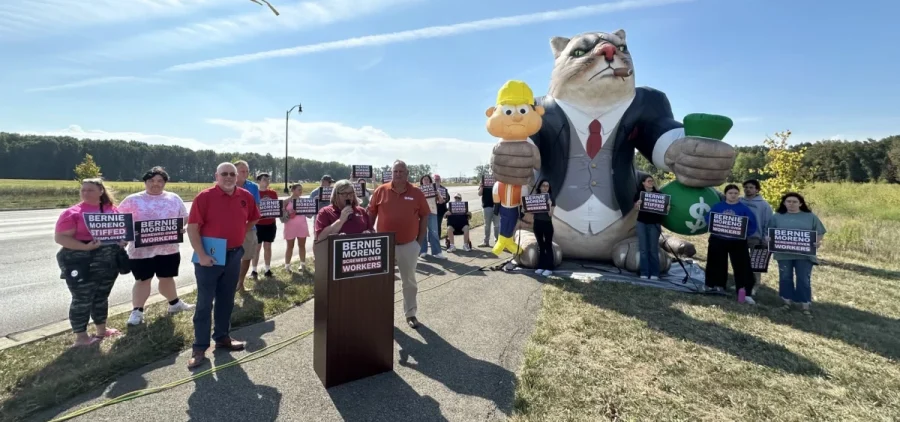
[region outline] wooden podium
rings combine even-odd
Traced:
[[[393,370],[394,286],[394,233],[370,233],[354,235],[332,235],[314,245],[315,264],[314,311],[314,369],[326,389],[338,385],[381,373]]]

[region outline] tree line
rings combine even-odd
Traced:
[[[804,179],[814,182],[842,182],[865,183],[869,182],[890,183],[900,183],[900,135],[895,135],[879,140],[869,139],[865,141],[844,141],[826,140],[812,143],[808,142],[791,145],[785,149],[789,152],[798,152],[802,154],[802,165],[800,171]],[[776,175],[764,171],[766,164],[771,161],[773,150],[765,145],[735,147],[738,153],[729,182],[740,183],[748,179],[753,178],[763,181]],[[671,177],[660,170],[638,153],[635,160],[635,167],[651,174],[658,179],[670,179]],[[786,132],[789,138],[791,132]]]
[[[117,140],[81,140],[71,137],[26,135],[0,132],[0,178],[56,180],[70,180],[74,178],[73,170],[89,153],[101,169],[105,180],[138,181],[146,170],[156,165],[165,167],[173,181],[206,182],[212,178],[212,171],[218,163],[240,159],[246,160],[254,172],[265,171],[270,173],[274,180],[284,181],[284,159],[270,154],[244,153],[220,153],[210,150],[194,150],[172,145],[151,145],[141,142]],[[871,182],[900,183],[900,135],[877,140],[871,139],[863,141],[824,141],[791,145],[789,151],[803,151],[803,171],[810,181],[829,182]],[[340,163],[288,157],[288,181],[316,181],[326,173],[337,179],[348,177],[351,171],[350,165]],[[752,177],[762,180],[772,176],[761,171],[769,160],[769,147],[761,146],[737,147],[738,154],[730,181],[739,182]],[[637,153],[634,166],[663,180],[668,177]],[[432,173],[429,164],[409,164],[410,180],[416,181],[423,175]],[[475,177],[490,170],[488,164],[475,167]],[[390,170],[390,162],[375,168],[376,172]]]
[[[210,150],[194,150],[172,145],[153,145],[134,141],[112,140],[80,140],[72,137],[27,135],[0,132],[0,179],[75,180],[74,168],[89,154],[100,169],[104,179],[112,181],[129,181],[140,180],[144,173],[154,166],[163,166],[173,182],[207,182],[213,179],[213,174],[217,165],[223,162],[233,162],[241,159],[247,161],[253,173],[268,172],[273,180],[284,181],[285,165],[283,157],[253,153],[220,153]],[[288,157],[288,181],[317,181],[326,174],[337,180],[350,177],[352,166],[333,161],[327,162],[294,157]],[[410,179],[417,181],[422,175],[431,174],[431,165],[407,163],[410,173]],[[380,166],[373,166],[376,181],[381,181],[380,171],[390,170],[391,162]]]

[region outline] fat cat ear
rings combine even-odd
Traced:
[[[620,29],[616,31],[613,34],[620,38],[623,42],[626,42],[626,34],[624,30],[625,29]]]
[[[570,38],[560,37],[551,37],[550,42],[551,48],[554,55],[554,59],[558,58],[564,50],[570,41]]]

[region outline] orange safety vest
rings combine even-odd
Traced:
[[[501,182],[496,182],[499,184],[498,189],[498,193],[501,205],[510,208],[519,206],[522,201],[522,186],[503,183]]]

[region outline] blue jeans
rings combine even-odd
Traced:
[[[639,276],[660,276],[659,248],[659,239],[661,232],[660,225],[637,222],[637,232],[639,241],[640,263]]]
[[[427,222],[426,241],[421,243],[420,253],[426,253],[428,248],[429,243],[431,246],[432,256],[441,253],[440,242],[439,237],[437,215],[435,214],[430,214],[427,218]]]
[[[234,305],[235,292],[241,265],[241,259],[244,253],[243,248],[239,247],[226,252],[226,264],[222,266],[216,266],[204,267],[196,263],[194,264],[197,287],[196,307],[193,319],[195,340],[193,346],[194,351],[206,351],[210,345],[211,313],[214,313],[214,329],[212,335],[212,339],[217,341],[229,337],[230,322]]]
[[[805,259],[778,260],[779,278],[779,296],[785,300],[790,300],[795,303],[803,304],[807,304],[811,302],[811,274],[813,265],[812,261]]]

